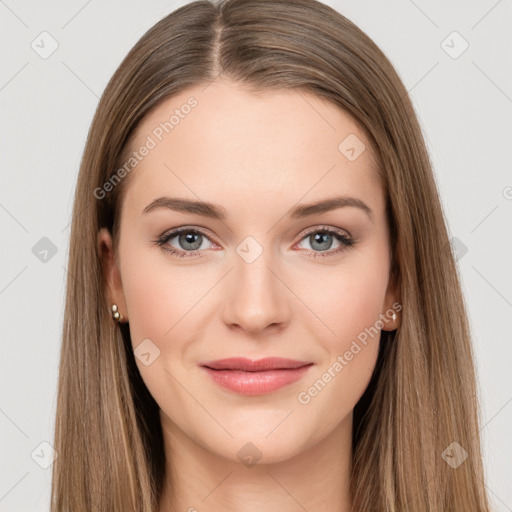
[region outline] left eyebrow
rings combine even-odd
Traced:
[[[301,218],[319,214],[343,207],[355,207],[364,211],[370,218],[373,222],[373,211],[368,205],[358,198],[346,196],[334,196],[336,197],[326,199],[318,202],[297,206],[289,211],[288,214],[293,218]]]
[[[200,215],[222,221],[226,220],[227,216],[227,212],[225,208],[219,205],[207,202],[167,197],[159,197],[144,208],[143,214],[159,208],[165,208],[184,213]],[[373,222],[373,212],[369,206],[358,198],[346,196],[337,196],[317,202],[295,206],[286,213],[292,218],[297,219],[320,214],[336,209],[344,207],[355,207],[364,211],[370,218]]]

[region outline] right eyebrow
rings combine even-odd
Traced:
[[[185,199],[166,197],[159,197],[144,208],[143,213],[144,214],[159,208],[165,208],[180,212],[199,215],[216,219],[222,221],[226,219],[227,213],[225,209],[221,206],[206,202],[189,200]]]

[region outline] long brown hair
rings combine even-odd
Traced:
[[[157,512],[163,484],[165,466],[163,440],[157,405],[142,380],[135,363],[128,325],[116,326],[111,319],[96,241],[99,229],[106,226],[118,240],[119,211],[128,176],[106,194],[98,193],[123,164],[129,143],[141,119],[159,103],[193,85],[208,84],[219,76],[232,79],[256,92],[271,89],[291,89],[311,92],[348,112],[363,129],[374,152],[386,194],[392,253],[391,276],[399,285],[402,308],[400,329],[381,341],[379,356],[370,384],[354,410],[353,453],[351,492],[355,511],[374,512],[490,511],[485,488],[479,434],[479,406],[470,332],[458,274],[426,146],[409,95],[389,60],[368,36],[340,13],[314,0],[230,0],[219,2],[200,0],[178,8],[147,31],[122,62],[105,89],[89,132],[77,181],[71,230],[64,323],[59,373],[55,441],[58,456],[53,465],[52,512],[115,511]],[[453,449],[468,456],[457,468],[446,462],[446,452],[453,456]]]

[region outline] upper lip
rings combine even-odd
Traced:
[[[277,357],[270,357],[257,360],[253,360],[245,358],[229,358],[201,363],[202,366],[217,370],[231,370],[254,371],[252,372],[279,369],[290,369],[302,367],[313,363],[306,361],[301,361]]]

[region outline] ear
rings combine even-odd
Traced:
[[[384,302],[383,319],[385,323],[383,330],[388,331],[393,331],[397,329],[401,322],[401,316],[400,312],[402,309],[401,298],[399,294],[399,289],[398,282],[394,275],[392,275],[389,280]],[[392,318],[394,312],[396,316],[394,321]]]
[[[113,245],[112,236],[107,228],[101,228],[98,233],[97,242],[97,248],[102,267],[104,282],[104,291],[109,305],[115,304],[118,306],[118,310],[122,316],[124,321],[128,320],[127,308],[123,290],[120,272],[114,252]]]

